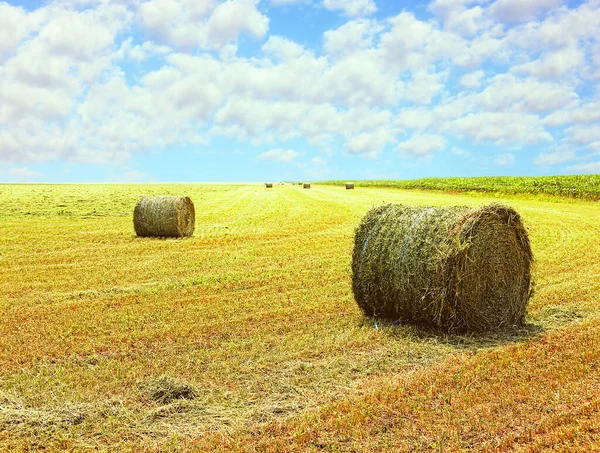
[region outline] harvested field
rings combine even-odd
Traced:
[[[600,297],[600,206],[597,202],[510,195],[500,200],[518,211],[525,220],[535,258],[536,293],[530,302],[525,326],[505,332],[485,335],[462,335],[365,319],[353,298],[351,286],[351,260],[355,227],[371,207],[385,203],[433,206],[463,205],[476,206],[495,200],[489,195],[448,195],[444,193],[371,188],[348,192],[344,186],[314,186],[310,191],[288,184],[270,192],[261,185],[0,185],[0,419],[0,451],[91,449],[118,451],[401,451],[490,451],[503,450],[542,451],[558,444],[565,451],[600,449]],[[139,240],[131,225],[131,212],[141,194],[188,194],[196,207],[196,230],[189,239]]]

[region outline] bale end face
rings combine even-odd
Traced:
[[[134,210],[134,228],[137,236],[144,237],[188,237],[193,235],[195,224],[195,210],[193,202],[189,197],[167,196],[148,196],[140,198]]]
[[[518,213],[511,208],[498,204],[491,204],[481,208],[473,210],[457,224],[453,233],[457,235],[460,243],[464,244],[465,250],[458,253],[455,259],[457,267],[455,299],[456,299],[456,316],[467,330],[480,331],[501,329],[507,327],[521,325],[525,316],[526,306],[532,293],[531,276],[531,265],[533,257],[527,233]]]

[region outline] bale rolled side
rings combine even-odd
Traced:
[[[436,326],[450,331],[488,331],[521,324],[524,317],[526,305],[532,292],[530,268],[533,258],[527,233],[517,212],[509,207],[498,204],[490,204],[479,208],[459,207],[425,207],[386,205],[374,208],[366,214],[356,230],[352,264],[352,283],[355,300],[366,315]]]
[[[305,189],[309,189],[311,188],[311,184],[309,183],[303,183],[303,188]]]
[[[352,182],[347,182],[345,183],[345,187],[348,191],[350,189],[354,189],[354,183]]]
[[[195,226],[195,211],[193,202],[189,197],[171,196],[163,195],[165,196],[148,196],[140,198],[134,210],[134,226],[136,234],[143,237],[187,237],[193,234]]]

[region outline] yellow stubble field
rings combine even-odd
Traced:
[[[530,195],[517,196],[465,195],[357,187],[353,192],[334,186],[277,185],[272,189],[250,184],[156,184],[148,185],[0,185],[0,450],[219,451],[540,451],[551,448],[568,451],[600,449],[600,203]],[[460,204],[477,205],[493,200],[509,204],[520,212],[529,231],[535,258],[536,293],[528,308],[528,324],[520,330],[487,336],[449,335],[415,327],[375,322],[362,316],[353,299],[349,280],[354,227],[370,207],[385,202],[432,205]],[[183,239],[136,238],[131,220],[136,199],[147,194],[189,195],[197,208],[195,236]]]

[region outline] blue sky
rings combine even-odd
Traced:
[[[600,1],[522,0],[441,0],[414,2],[383,0],[62,0],[43,1],[0,2],[0,182],[172,182],[355,179],[403,179],[434,176],[600,174]]]

